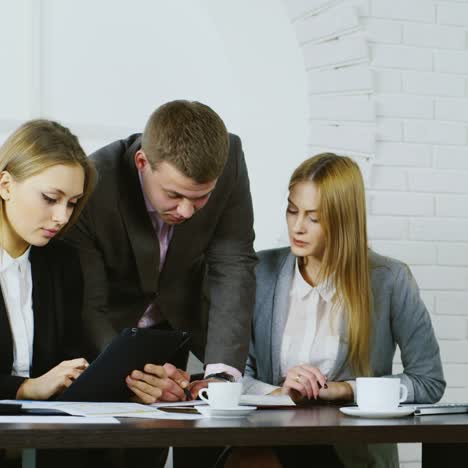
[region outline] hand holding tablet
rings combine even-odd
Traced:
[[[185,364],[188,353],[188,347],[189,335],[185,332],[170,330],[161,330],[129,328],[123,330],[74,382],[71,386],[62,393],[56,400],[61,401],[127,401],[134,395],[127,385],[126,378],[135,370],[142,371],[147,364],[160,365],[167,363],[172,363],[181,367]]]
[[[137,370],[133,371],[126,379],[127,384],[130,389],[136,396],[139,403],[151,404],[157,401],[173,402],[191,400],[193,399],[191,394],[187,389],[190,379],[190,375],[186,372],[176,367],[170,363],[166,363],[162,366],[153,364],[146,364],[143,371]]]

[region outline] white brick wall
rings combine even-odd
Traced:
[[[369,53],[367,44],[363,38],[355,37],[351,38],[346,38],[317,44],[311,43],[304,44],[303,51],[307,69],[318,68],[332,68],[337,65],[341,66],[350,65],[367,61]]]
[[[396,142],[378,142],[376,146],[376,160],[383,165],[396,166],[425,167],[430,167],[432,163],[432,149],[431,145]],[[379,98],[379,103],[381,98]]]
[[[401,259],[409,264],[422,290],[422,295],[432,315],[435,332],[439,340],[448,386],[445,401],[466,401],[468,394],[468,128],[468,54],[467,49],[468,5],[451,2],[371,0],[371,17],[365,19],[372,48],[372,58],[378,119],[399,119],[403,130],[401,141],[387,142],[378,137],[376,148],[376,173],[371,175],[369,186],[372,190],[369,206],[372,217],[370,233],[371,244],[376,250]],[[420,468],[420,444],[402,444],[399,448],[402,467]]]
[[[435,118],[439,120],[457,121],[466,122],[468,121],[468,99],[446,99],[444,100],[436,100],[435,105]],[[459,91],[462,89],[459,87]],[[462,96],[464,94],[459,94]]]
[[[468,217],[468,196],[452,195],[438,195],[436,198],[436,212],[437,216],[442,217]]]
[[[453,124],[437,121],[421,121],[411,120],[404,123],[405,141],[414,142],[440,144],[447,144],[462,145],[466,144],[467,132],[466,126]]]
[[[294,6],[296,22],[300,40],[316,41],[336,33],[338,39],[314,44],[303,44],[303,51],[309,80],[311,129],[309,142],[314,151],[334,148],[345,154],[367,156],[373,165],[366,181],[368,192],[368,228],[371,247],[381,253],[398,258],[409,264],[421,289],[421,294],[430,312],[440,345],[447,383],[445,401],[466,401],[468,397],[468,0],[367,0],[360,3],[344,0],[331,3],[317,0],[284,0]],[[420,444],[401,444],[399,448],[403,468],[420,468]],[[305,26],[306,22],[315,27],[309,31]],[[356,27],[356,11],[360,27]],[[358,30],[350,35],[347,29]]]
[[[435,169],[455,169],[468,170],[468,146],[466,147],[455,148],[453,147],[434,147],[435,161]]]
[[[410,94],[418,94],[442,96],[454,96],[463,97],[465,92],[465,78],[462,76],[447,75],[434,73],[406,72],[403,75],[403,92]]]
[[[296,22],[295,28],[298,39],[300,43],[324,41],[330,39],[336,38],[354,31],[358,30],[360,24],[356,9],[350,5],[341,5],[331,9],[319,16],[311,16]]]
[[[311,94],[332,94],[337,95],[370,94],[373,89],[373,74],[367,67],[361,66],[362,67],[346,67],[337,69],[322,71],[312,71],[308,72],[308,89]]]
[[[408,45],[446,49],[464,49],[466,44],[466,35],[464,30],[450,27],[418,24],[411,24],[413,23],[403,25],[403,43]]]
[[[312,97],[309,99],[310,107],[310,117],[315,120],[336,121],[340,121],[344,120],[351,121],[374,122],[375,118],[375,106],[373,101],[367,95],[361,96],[322,96]]]
[[[431,119],[434,115],[434,105],[432,99],[426,97],[416,96],[406,96],[398,94],[383,94],[377,97],[378,106],[377,111],[377,116],[397,117],[418,118]]]
[[[433,64],[432,51],[428,49],[423,49],[406,46],[394,46],[377,44],[373,44],[371,48],[373,60],[372,65],[376,67],[391,68],[426,71],[431,71]]]
[[[373,17],[388,18],[398,20],[427,22],[431,23],[435,21],[435,7],[430,1],[424,0],[412,0],[409,2],[406,0],[394,0],[390,1],[386,0],[371,0],[371,13]]]
[[[468,27],[468,5],[457,5],[453,4],[449,5],[438,5],[437,10],[438,21],[440,24],[449,25],[461,26]]]
[[[468,74],[468,53],[455,51],[456,52],[449,51],[445,51],[442,50],[434,52],[434,64],[436,72],[448,73],[461,74],[465,75]]]

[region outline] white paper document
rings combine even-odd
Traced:
[[[45,409],[60,410],[69,415],[90,418],[116,417],[121,418],[136,418],[159,419],[176,419],[183,420],[200,419],[203,417],[199,414],[179,413],[170,413],[158,410],[155,406],[133,403],[105,402],[62,402],[40,401],[6,400],[2,400],[3,403],[20,403],[24,409]],[[25,415],[20,417],[30,417],[34,418],[43,417],[38,415],[30,416]]]
[[[16,415],[14,416],[0,416],[0,424],[3,423],[15,424],[19,423],[30,424],[119,424],[119,422],[116,418],[110,417],[86,417],[64,416],[27,416]]]
[[[240,405],[264,407],[289,406],[296,406],[293,400],[287,395],[259,395],[245,394],[240,396]],[[153,404],[150,406],[156,408],[173,407],[188,407],[206,405],[209,403],[201,400],[191,400],[193,401],[173,402],[162,402]]]

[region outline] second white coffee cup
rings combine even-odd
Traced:
[[[209,382],[208,388],[204,388],[199,391],[198,394],[201,399],[209,403],[210,407],[217,409],[221,409],[236,408],[239,404],[242,388],[242,383],[230,382]]]
[[[408,392],[406,386],[402,385],[399,378],[370,377],[356,378],[356,389],[357,395],[356,402],[360,409],[366,411],[391,411],[396,409],[400,402],[407,400]]]

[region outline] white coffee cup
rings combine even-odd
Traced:
[[[360,410],[369,411],[391,411],[396,409],[400,402],[407,400],[408,392],[406,386],[402,385],[399,378],[370,377],[356,378],[356,386],[357,396],[356,401]]]
[[[242,383],[228,382],[209,382],[208,388],[204,388],[199,391],[198,394],[201,399],[209,403],[210,407],[217,409],[221,409],[234,408],[238,407],[242,390]]]

